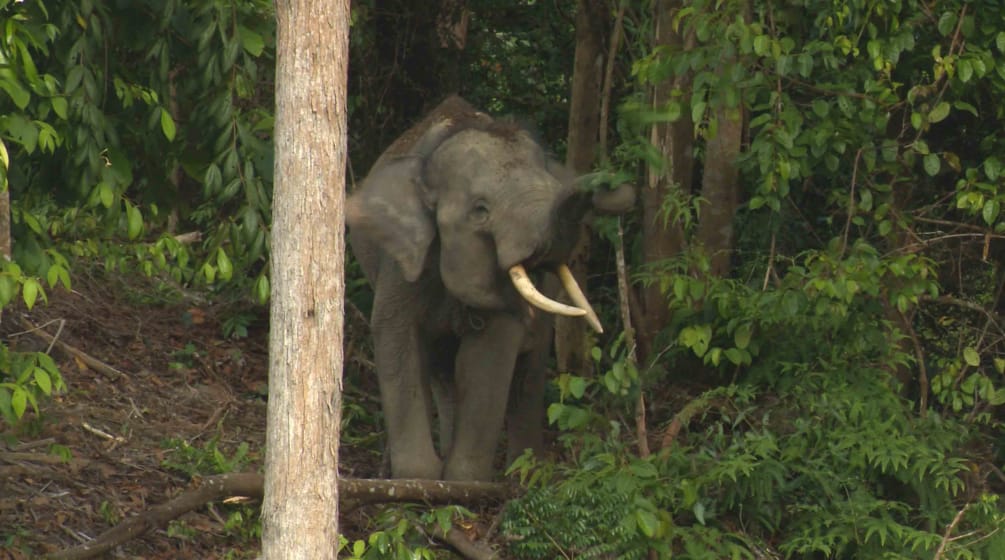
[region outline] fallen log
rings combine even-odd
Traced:
[[[212,501],[235,496],[259,499],[263,497],[264,477],[257,473],[231,473],[203,478],[199,486],[169,501],[127,519],[88,543],[47,555],[48,560],[81,560],[99,556],[124,543],[165,525],[169,522]],[[344,478],[339,480],[339,497],[344,509],[348,510],[364,505],[380,503],[413,502],[432,504],[457,503],[470,503],[482,501],[501,501],[513,496],[515,490],[507,484],[476,482],[455,482],[408,479],[393,480]]]

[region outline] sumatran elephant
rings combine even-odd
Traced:
[[[550,158],[530,134],[514,123],[492,119],[457,96],[449,98],[387,148],[346,204],[351,247],[375,293],[371,322],[382,407],[385,417],[392,475],[398,478],[491,480],[496,449],[505,422],[510,461],[527,448],[541,448],[546,364],[552,337],[552,314],[582,317],[599,332],[600,322],[565,264],[591,202],[605,211],[621,211],[634,197],[617,191],[599,199],[580,192],[569,172]],[[553,300],[563,283],[573,307]],[[438,423],[439,445],[434,445],[434,417]]]

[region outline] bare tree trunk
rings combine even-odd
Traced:
[[[721,107],[716,110],[717,130],[714,136],[706,141],[702,187],[702,198],[707,201],[702,207],[696,237],[709,256],[711,265],[710,273],[715,276],[726,276],[729,272],[733,246],[733,218],[740,199],[739,173],[736,162],[740,152],[744,125],[742,106],[734,108]]]
[[[264,558],[336,558],[338,543],[338,448],[340,423],[343,333],[344,190],[346,157],[346,93],[349,15],[349,0],[277,0],[276,142],[272,240],[272,292],[268,418],[263,533]]]
[[[742,193],[737,162],[742,146],[745,124],[745,111],[742,100],[734,107],[727,107],[724,102],[716,108],[715,117],[716,129],[713,135],[706,140],[702,186],[702,197],[707,201],[701,210],[696,239],[703,246],[710,259],[710,273],[715,276],[725,276],[730,272],[733,249],[733,221]],[[743,18],[750,22],[752,8],[749,0],[741,6]],[[729,64],[736,61],[724,61],[719,70],[720,74],[727,72]]]
[[[604,46],[609,17],[607,0],[578,0],[577,5],[576,34],[576,46],[572,84],[566,164],[577,174],[589,172],[593,167],[597,154],[597,142],[600,119],[601,92],[604,67]],[[587,343],[585,321],[561,317],[557,317],[555,325],[555,349],[557,366],[560,371],[583,375],[589,368],[589,349]],[[590,234],[588,225],[582,224],[579,241],[569,260],[570,267],[579,284],[585,288],[590,248]]]
[[[645,263],[650,264],[672,257],[683,250],[685,241],[683,228],[677,223],[664,223],[662,209],[665,200],[672,191],[679,189],[685,193],[690,193],[693,176],[693,128],[688,112],[684,111],[680,119],[672,123],[658,123],[652,127],[650,141],[663,155],[666,169],[648,169],[647,188],[642,189],[641,197],[643,210],[643,254]],[[659,286],[654,284],[643,288],[640,294],[640,315],[637,327],[640,359],[643,363],[649,358],[655,337],[666,325],[669,319],[668,306]],[[654,3],[655,39],[656,46],[668,46],[678,51],[685,41],[673,30],[673,17],[683,6],[682,0],[659,0]],[[686,90],[691,79],[687,75],[654,86],[652,101],[654,109],[661,110],[670,100],[674,89]]]

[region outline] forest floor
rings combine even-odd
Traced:
[[[247,336],[225,338],[221,324],[236,312],[208,303],[199,296],[161,287],[146,278],[96,272],[75,275],[73,291],[50,289],[47,305],[6,309],[0,323],[0,335],[14,350],[46,351],[50,344],[32,330],[38,328],[120,372],[100,371],[58,344],[49,350],[62,372],[68,391],[42,403],[40,417],[30,411],[14,431],[0,424],[0,560],[32,558],[90,541],[122,520],[167,501],[194,486],[199,477],[229,471],[262,472],[266,414],[267,334],[265,310],[248,316]],[[108,557],[151,560],[184,558],[203,559],[250,558],[257,554],[258,539],[250,536],[257,524],[258,504],[231,506],[216,504],[188,513],[171,524],[116,548]],[[371,377],[359,375],[357,362],[349,361],[345,371],[346,407],[340,472],[345,476],[374,477],[380,473],[379,413]],[[350,357],[354,333],[366,334],[358,314],[347,319]],[[354,520],[342,520],[343,528],[350,529]],[[58,451],[69,452],[69,460],[59,458]],[[235,523],[235,511],[245,519]]]

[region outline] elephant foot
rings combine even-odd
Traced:
[[[491,481],[493,478],[493,465],[490,461],[463,459],[455,457],[447,461],[443,473],[442,479],[452,481]]]
[[[420,460],[417,457],[413,456],[406,459],[396,461],[393,458],[391,467],[393,478],[400,479],[418,479],[439,480],[443,469],[443,462],[437,457]]]

